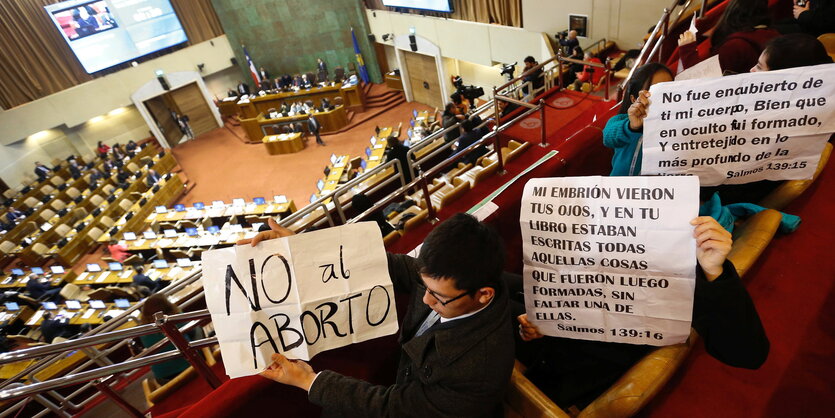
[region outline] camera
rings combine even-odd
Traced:
[[[555,34],[555,37],[559,39],[562,39],[568,36],[568,30],[564,30]]]
[[[500,75],[504,75],[508,81],[512,80],[514,76],[515,72],[515,67],[517,63],[517,62],[512,63],[514,64],[503,64],[501,70]]]
[[[459,74],[451,78],[451,81],[454,87],[456,87],[456,92],[451,95],[451,97],[454,103],[459,103],[462,97],[468,99],[472,103],[474,99],[481,97],[485,94],[483,88],[470,85],[469,86],[465,86]]]

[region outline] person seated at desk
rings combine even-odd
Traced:
[[[293,77],[291,86],[293,87],[291,88],[297,89],[301,88],[302,84],[303,84],[301,75],[298,74]]]
[[[293,78],[288,74],[286,74],[281,77],[281,81],[282,89],[286,90],[290,88],[293,84]]]
[[[302,123],[301,122],[297,122],[291,125],[292,126],[291,131],[294,133],[304,133],[304,128]]]
[[[263,79],[260,84],[260,91],[263,91],[268,92],[272,90],[272,84],[270,80],[268,79]]]
[[[238,97],[239,93],[235,91],[236,90],[230,87],[227,91],[227,97]]]
[[[291,109],[290,108],[286,102],[282,102],[281,106],[279,108],[279,113],[280,113],[286,116],[287,115],[288,115]]]
[[[96,168],[92,168],[90,172],[90,182],[91,184],[95,184],[99,182],[101,180],[105,178],[104,174]]]
[[[122,149],[120,144],[117,143],[112,147],[111,152],[112,155],[115,160],[120,161],[125,159],[126,157],[125,153]]]
[[[79,178],[82,176],[81,169],[81,168],[75,160],[71,160],[68,168],[72,178],[74,180]]]
[[[52,300],[58,295],[61,289],[59,288],[52,288],[49,281],[42,276],[35,274],[31,274],[26,284],[26,291],[29,295],[31,297],[35,299]]]
[[[42,317],[43,319],[39,328],[41,332],[43,340],[48,343],[52,343],[55,337],[68,338],[75,336],[79,331],[79,327],[71,325],[70,326],[69,319],[61,316],[53,316],[52,312],[46,311]]]
[[[142,286],[146,288],[150,291],[150,294],[153,294],[160,290],[163,286],[163,282],[159,279],[155,280],[150,279],[147,275],[144,274],[144,270],[140,265],[135,268],[136,273],[131,281],[134,286]]]
[[[6,213],[6,218],[9,223],[15,226],[19,221],[23,220],[26,216],[24,213],[18,210],[13,207],[9,207]]]
[[[127,184],[127,180],[131,177],[131,172],[130,174],[127,170],[121,169],[120,168],[116,176],[117,183],[119,184],[121,188],[125,189],[128,187],[121,187],[122,184]]]
[[[146,299],[141,309],[140,320],[141,324],[150,324],[154,323],[154,315],[158,312],[168,315],[173,315],[182,313],[179,307],[170,302],[164,294],[154,294]],[[155,379],[159,385],[163,385],[191,366],[182,356],[168,361],[151,365],[151,370]],[[138,337],[142,345],[147,348],[150,347],[163,339],[163,333],[157,333]],[[188,332],[184,335],[187,340],[192,340],[202,337],[201,329],[197,327]],[[175,349],[173,345],[169,343],[162,347],[159,353],[171,351]],[[182,327],[185,323],[178,326]]]
[[[102,171],[104,175],[109,176],[114,168],[115,167],[113,163],[113,162],[108,159],[105,159],[102,164]]]
[[[238,94],[241,96],[250,94],[250,89],[248,85],[241,80],[238,84],[237,87]]]
[[[133,140],[129,140],[125,147],[125,151],[131,156],[134,156],[139,147],[137,143]]]
[[[47,179],[47,177],[51,174],[51,170],[40,162],[36,161],[35,163],[35,167],[34,172],[36,175],[39,181],[43,181]]]
[[[107,145],[102,142],[103,141],[98,141],[97,146],[97,153],[101,156],[103,157],[109,152],[111,148]]]
[[[307,391],[309,401],[323,408],[325,416],[404,416],[483,417],[500,415],[503,396],[510,381],[514,363],[514,346],[507,289],[501,280],[504,257],[503,246],[497,232],[468,214],[458,213],[437,226],[428,234],[417,259],[401,254],[387,254],[389,272],[396,291],[410,295],[410,303],[400,328],[400,357],[395,384],[386,386],[374,385],[327,370],[316,373],[306,362],[299,360],[290,361],[281,354],[272,354],[273,363],[261,375],[266,378]],[[294,234],[271,221],[272,231],[259,233],[253,240],[242,240],[237,243],[255,245],[261,241]]]
[[[311,79],[310,81],[305,73],[301,77],[301,87],[305,89],[309,89],[313,87]]]
[[[321,101],[321,106],[320,111],[324,112],[325,111],[332,110],[334,107],[331,103],[328,98],[323,98]]]
[[[152,187],[160,181],[161,177],[154,169],[149,169],[146,176],[146,184],[148,187]]]
[[[105,256],[108,256],[121,263],[130,255],[127,250],[127,248],[119,244],[117,240],[110,240],[108,245],[105,248],[103,252]]]
[[[116,158],[112,158],[111,161],[112,166],[116,168],[121,169],[124,165],[124,161],[121,159]]]

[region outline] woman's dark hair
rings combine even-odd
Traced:
[[[426,238],[420,252],[421,273],[436,279],[452,279],[457,289],[466,291],[473,294],[483,287],[491,287],[498,290],[505,259],[503,244],[497,232],[468,214],[458,213],[435,227]]]
[[[648,63],[636,69],[628,83],[625,90],[621,107],[618,113],[623,114],[627,113],[628,109],[632,105],[631,97],[637,98],[640,91],[645,90],[649,87],[648,85],[654,74],[660,71],[666,71],[673,78],[673,74],[671,70],[663,64],[659,63]]]
[[[181,313],[181,309],[168,300],[167,296],[158,293],[152,295],[146,299],[141,309],[140,322],[144,324],[154,323],[154,313],[161,312],[166,315],[172,315]]]
[[[731,0],[716,25],[711,37],[711,48],[715,51],[721,46],[730,35],[736,32],[753,30],[755,26],[762,25],[768,25],[770,21],[768,10],[768,0]]]
[[[830,63],[833,63],[832,59],[828,54],[822,43],[810,34],[795,33],[774,38],[767,43],[763,52],[766,56],[766,64],[769,71]]]
[[[444,109],[444,114],[447,115],[453,115],[454,105],[452,102],[447,102]]]

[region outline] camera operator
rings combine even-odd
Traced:
[[[579,41],[577,38],[577,30],[572,30],[570,31],[564,31],[557,34],[558,42],[563,48],[564,54],[568,55],[574,48],[579,46]]]

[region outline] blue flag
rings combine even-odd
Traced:
[[[367,69],[363,59],[361,53],[353,28],[351,28],[351,34],[355,53],[358,64],[359,71],[359,75],[363,82],[369,83],[369,77]]]

